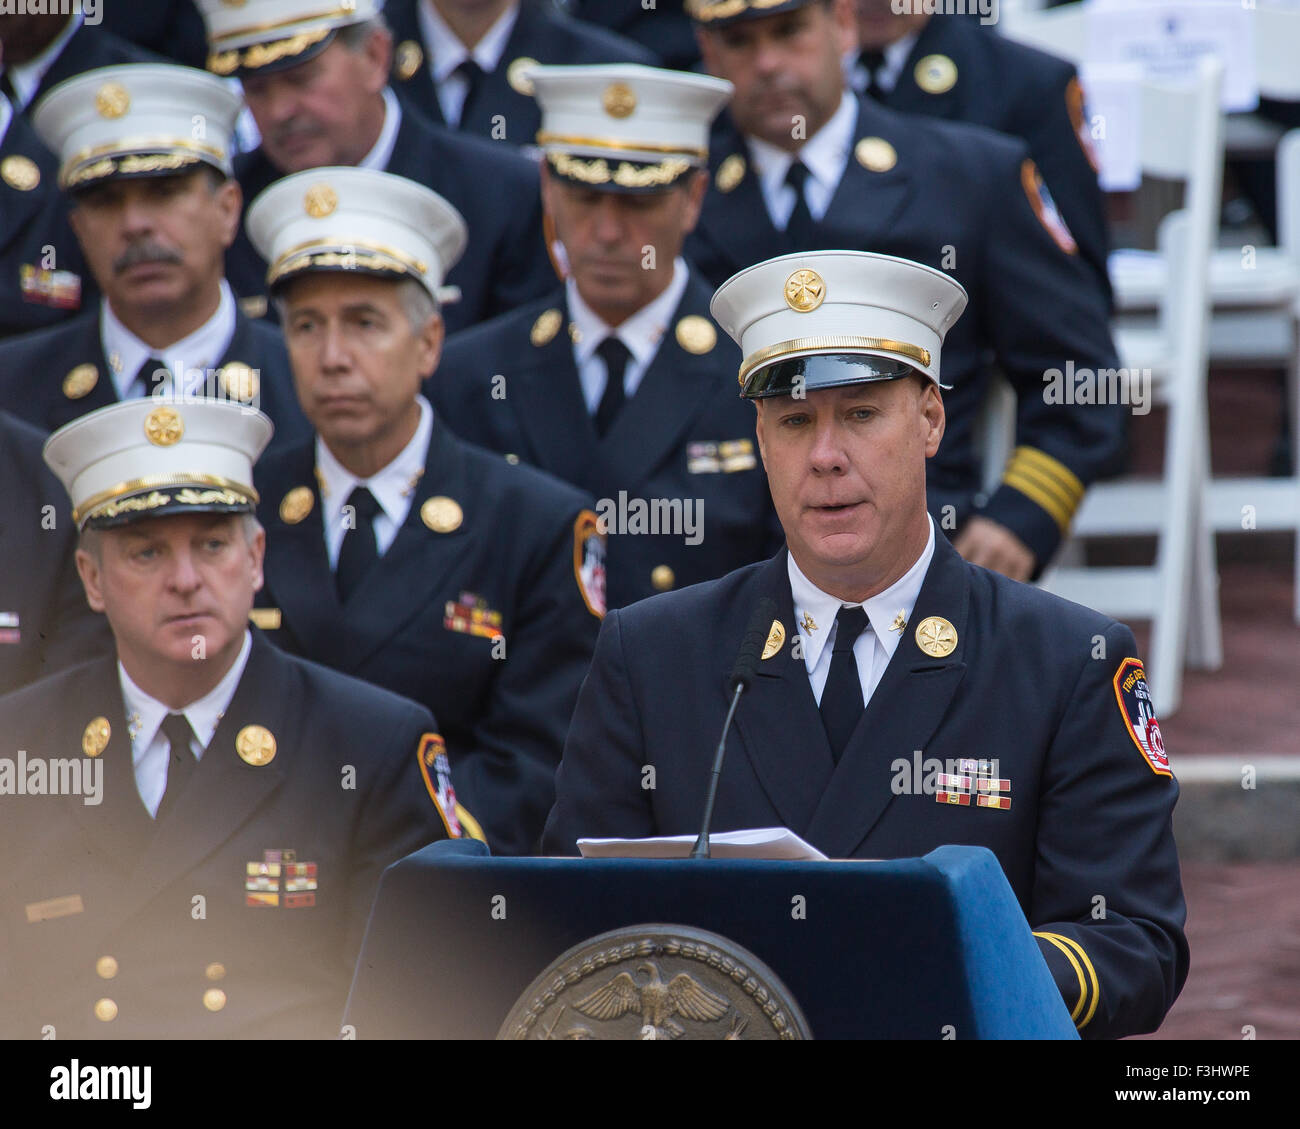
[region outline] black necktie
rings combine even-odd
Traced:
[[[871,98],[879,101],[884,99],[888,92],[881,86],[879,79],[885,67],[885,55],[883,51],[877,50],[863,50],[859,57],[859,64],[867,71],[868,81],[867,92]]]
[[[346,504],[354,509],[355,524],[346,531],[342,541],[336,571],[336,582],[340,602],[345,603],[380,558],[372,521],[382,508],[366,487],[356,486],[350,494]]]
[[[795,203],[785,230],[786,241],[791,251],[806,251],[816,249],[814,245],[815,239],[814,222],[808,207],[805,195],[805,185],[811,174],[805,165],[797,159],[790,166],[785,179],[785,184],[795,190]]]
[[[173,382],[170,370],[164,361],[156,356],[150,356],[143,363],[128,387],[128,391],[137,383],[141,386],[146,397],[168,395]]]
[[[155,818],[160,820],[178,805],[179,798],[193,776],[197,762],[191,747],[193,731],[184,714],[171,713],[164,719],[161,729],[169,742],[168,769],[165,790]]]
[[[466,81],[466,92],[457,123],[457,128],[463,128],[469,120],[477,99],[481,92],[486,74],[483,68],[471,58],[466,57],[452,72]]]
[[[834,758],[837,764],[864,711],[864,703],[859,673],[853,650],[854,643],[870,623],[863,607],[841,607],[836,618],[837,627],[830,668],[820,703],[820,710]]]
[[[611,335],[603,340],[595,350],[606,366],[607,376],[605,388],[595,414],[595,428],[598,436],[604,437],[610,429],[626,400],[624,381],[627,366],[631,356],[630,351],[617,336]]]

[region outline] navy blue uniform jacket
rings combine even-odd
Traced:
[[[486,75],[470,115],[459,122],[458,129],[512,145],[532,146],[540,124],[540,112],[531,92],[525,92],[518,80],[512,85],[510,65],[521,58],[545,65],[582,65],[612,63],[656,64],[655,55],[635,42],[557,12],[549,4],[526,0],[519,5],[517,18],[496,69]],[[437,124],[446,124],[429,67],[430,50],[421,33],[416,6],[425,0],[388,0],[383,11],[395,42],[393,86],[400,96]],[[412,54],[411,48],[418,48],[418,66],[402,68],[403,54]]]
[[[342,608],[326,552],[313,440],[263,458],[254,470],[267,537],[264,587],[257,604],[279,610],[280,627],[267,635],[286,649],[409,697],[433,710],[446,743],[458,799],[481,826],[495,854],[533,853],[554,795],[553,780],[581,680],[589,663],[600,621],[584,601],[574,562],[593,529],[587,497],[561,483],[460,441],[435,417],[427,464],[413,494],[407,519],[394,542]],[[437,532],[422,522],[421,507],[436,496],[451,498],[462,508],[463,522],[450,532]],[[312,510],[294,523],[280,513],[284,495],[300,486],[311,490]]]
[[[104,618],[90,610],[74,562],[76,534],[67,493],[44,465],[41,455],[45,434],[0,411],[0,536],[0,695],[113,648]]]
[[[1173,776],[1158,774],[1128,729],[1114,683],[1126,659],[1137,657],[1131,631],[1113,620],[965,562],[938,532],[934,555],[904,635],[838,764],[834,764],[802,656],[794,657],[796,628],[785,554],[702,585],[609,614],[573,719],[544,840],[550,853],[573,854],[577,838],[695,834],[700,825],[714,748],[729,704],[728,677],[752,610],[764,595],[774,600],[787,637],[777,654],[763,661],[736,714],[712,823],[715,831],[785,825],[833,858],[914,857],[946,843],[986,846],[996,854],[1084,1037],[1116,1037],[1156,1028],[1187,977],[1185,910],[1170,818],[1179,790]],[[1000,778],[1010,781],[1010,809],[940,803],[913,770],[917,761],[962,759],[997,759]],[[916,644],[915,629],[931,616],[942,616],[955,628],[957,647],[944,658],[931,658]],[[654,788],[643,787],[647,764],[654,767]]]
[[[98,304],[69,322],[0,343],[0,409],[9,411],[48,433],[87,413],[118,401],[116,389],[102,345]],[[277,327],[251,321],[237,310],[235,331],[217,369],[239,361],[259,373],[258,399],[253,403],[270,417],[276,427],[271,446],[289,443],[309,433],[310,427],[298,404],[284,342]],[[66,386],[65,379],[74,369],[89,365],[95,369],[96,378],[89,390],[75,382]]]
[[[596,496],[619,525],[609,528],[608,605],[615,608],[664,590],[714,578],[744,564],[766,558],[783,542],[755,441],[755,408],[738,396],[739,350],[708,318],[709,288],[693,276],[644,377],[605,437],[598,438],[583,396],[573,354],[564,291],[449,340],[439,368],[426,384],[426,393],[454,431],[475,443],[526,460]],[[620,492],[634,499],[684,499],[697,506],[699,542],[674,532],[626,532],[620,517],[633,512],[619,506]],[[682,346],[675,333],[684,318],[705,319],[716,339],[708,351],[694,352]],[[532,332],[540,320],[553,332],[543,341]]]
[[[448,833],[417,757],[435,721],[420,705],[282,653],[254,633],[252,652],[236,692],[177,807],[156,823],[139,798],[132,766],[132,750],[114,656],[67,671],[0,700],[0,755],[87,760],[82,733],[98,718],[112,730],[102,753],[102,803],[86,806],[81,795],[0,795],[0,841],[8,864],[0,880],[0,1035],[38,1039],[52,1026],[56,1038],[337,1038],[355,960],[381,872],[388,864]],[[314,864],[316,888],[310,905],[290,905],[285,873],[276,880],[278,904],[250,904],[248,864],[263,864],[267,851],[292,852],[299,863]],[[254,724],[272,733],[276,755],[259,768],[247,763],[235,751],[239,732]]]

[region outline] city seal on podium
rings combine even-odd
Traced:
[[[633,925],[601,934],[568,950],[548,966],[519,998],[499,1030],[497,1039],[584,1040],[804,1040],[813,1036],[795,1000],[775,974],[754,955],[723,936],[691,927],[661,924]]]

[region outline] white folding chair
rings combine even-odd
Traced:
[[[1141,162],[1144,173],[1184,182],[1185,207],[1163,219],[1157,246],[1171,270],[1154,325],[1118,328],[1115,340],[1123,369],[1150,372],[1152,398],[1167,407],[1163,474],[1154,482],[1128,478],[1093,485],[1086,495],[1073,524],[1073,539],[1156,534],[1156,562],[1151,566],[1127,568],[1059,566],[1048,571],[1041,584],[1049,590],[1122,619],[1137,618],[1152,620],[1149,673],[1157,712],[1170,715],[1179,707],[1184,662],[1212,669],[1222,664],[1222,654],[1214,544],[1203,501],[1208,467],[1208,427],[1205,385],[1208,366],[1209,262],[1217,225],[1223,150],[1223,115],[1218,105],[1223,66],[1216,59],[1204,59],[1193,88],[1147,81],[1142,84]]]

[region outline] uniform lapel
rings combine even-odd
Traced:
[[[395,57],[400,57],[400,45],[409,42],[417,45],[421,53],[421,62],[405,80],[395,72],[391,77],[394,87],[406,93],[429,119],[440,125],[446,125],[430,70],[432,55],[421,34],[416,9],[417,0],[391,0],[384,6],[384,16],[391,29],[393,42],[399,46]]]
[[[817,225],[822,246],[848,245],[865,250],[889,244],[889,232],[914,192],[905,143],[906,132],[899,117],[864,98],[858,98],[859,113],[854,136],[854,149],[849,156],[848,164],[826,212]],[[865,138],[882,138],[893,145],[898,155],[897,163],[888,171],[876,172],[865,168],[857,158],[857,143]]]
[[[714,243],[734,270],[787,252],[783,234],[772,225],[748,148],[725,110],[714,130],[710,146],[710,171],[713,181],[706,195],[696,236]],[[729,161],[728,168],[744,168],[740,179],[727,192],[718,186],[718,172]]]
[[[810,822],[835,767],[804,661],[794,654],[794,641],[798,638],[788,574],[787,553],[784,549],[759,571],[752,602],[744,604],[736,628],[738,640],[753,606],[764,595],[774,600],[787,638],[778,653],[761,661],[751,688],[742,695],[734,723],[742,738],[744,751],[768,797],[785,826],[803,835],[811,831]],[[731,694],[724,678],[722,686],[729,700]]]
[[[808,837],[832,858],[850,858],[892,800],[891,762],[926,748],[965,673],[970,582],[966,564],[938,530],[934,554],[912,614],[898,646],[830,780],[808,828]],[[916,627],[933,615],[948,620],[957,632],[957,646],[948,656],[937,658],[925,654],[916,643]]]
[[[897,84],[883,101],[889,108],[906,113],[919,113],[955,121],[959,116],[960,63],[957,83],[946,92],[934,94],[924,91],[916,82],[915,67],[921,59],[933,54],[945,54],[956,61],[961,45],[952,33],[955,21],[931,18],[923,29],[912,48]]]
[[[274,507],[292,489],[304,487],[311,491],[313,503],[307,516],[293,525],[276,516],[268,527],[269,548],[264,565],[267,586],[276,601],[286,627],[305,652],[326,665],[335,665],[345,651],[336,626],[340,613],[334,577],[329,565],[324,533],[322,502],[315,473],[315,439],[296,445],[271,464],[264,488],[271,496],[264,500]]]
[[[118,397],[112,371],[104,354],[100,329],[100,315],[98,304],[95,309],[68,322],[63,327],[68,366],[64,372],[51,373],[49,378],[53,392],[47,426],[52,431],[92,411],[117,402]],[[93,388],[82,398],[69,399],[62,389],[62,381],[73,368],[83,364],[91,364],[96,368],[97,379]]]
[[[679,437],[717,391],[717,364],[712,354],[696,355],[681,347],[674,330],[681,317],[692,315],[709,319],[709,290],[692,275],[654,356],[633,397],[626,404],[609,432],[597,445],[598,470],[591,476],[594,482],[614,482],[630,490],[649,476],[676,444]]]
[[[435,416],[425,470],[414,491],[407,518],[390,547],[363,581],[331,629],[341,637],[342,649],[337,666],[344,671],[356,671],[414,617],[422,613],[463,553],[467,540],[482,523],[491,522],[495,517],[484,509],[479,494],[464,470],[460,442]],[[420,512],[425,501],[435,496],[449,497],[462,508],[462,523],[456,528],[442,533],[426,525]]]
[[[0,157],[25,156],[39,168],[41,182],[35,187],[22,192],[0,178],[0,247],[8,247],[18,231],[22,230],[58,188],[52,181],[55,169],[48,153],[23,115],[15,111],[0,147]],[[38,250],[33,250],[33,265],[39,260]]]
[[[561,327],[548,342],[539,347],[527,344],[527,363],[506,378],[506,400],[514,409],[518,424],[528,441],[534,464],[568,482],[586,482],[597,441],[594,425],[583,397],[568,330],[569,318],[566,301],[561,293],[555,304],[562,317]]]
[[[300,715],[299,702],[290,684],[277,669],[285,660],[255,632],[248,662],[234,695],[177,806],[157,828],[154,839],[136,867],[131,884],[134,904],[122,907],[124,918],[222,846],[246,823],[287,777],[289,763],[298,752],[294,734],[283,721]],[[247,726],[261,726],[275,738],[275,757],[259,767],[246,763],[237,752],[237,737]]]

